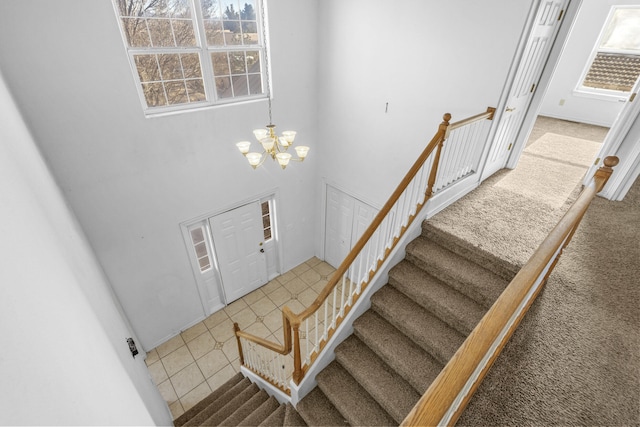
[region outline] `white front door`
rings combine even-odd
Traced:
[[[529,35],[513,81],[510,90],[504,110],[500,116],[492,147],[483,174],[483,180],[505,166],[517,137],[548,57],[556,35],[562,21],[561,17],[566,6],[567,0],[542,0],[538,8],[532,29]]]
[[[225,302],[228,304],[267,283],[267,269],[266,258],[263,246],[263,233],[261,207],[259,202],[254,202],[215,216],[210,219],[213,241],[220,271],[225,298]]]

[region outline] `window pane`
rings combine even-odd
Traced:
[[[198,260],[201,273],[209,269],[210,267],[210,262],[208,257],[206,257]]]
[[[219,98],[229,98],[233,96],[233,93],[231,87],[231,82],[230,77],[219,77],[215,79],[216,81],[216,87],[217,93]]]
[[[170,19],[148,19],[147,24],[150,34],[153,47],[174,47],[175,43],[173,38],[173,34]]]
[[[640,8],[617,8],[612,16],[603,36],[600,47],[611,49],[640,50]]]
[[[263,216],[263,228],[267,228],[270,227],[270,216],[268,214]]]
[[[206,245],[204,241],[202,241],[194,246],[196,252],[197,258],[201,258],[208,255],[208,253]]]
[[[163,80],[167,80],[182,79],[183,77],[182,68],[180,60],[179,54],[162,54],[158,56],[158,60]]]
[[[171,20],[177,46],[188,47],[195,46],[197,45],[192,21],[190,20]]]
[[[232,76],[233,88],[234,96],[243,96],[248,95],[248,83],[247,78],[244,74],[240,76]]]
[[[249,86],[249,92],[251,95],[255,95],[263,93],[262,86],[262,80],[260,75],[250,75],[248,76]]]
[[[246,22],[242,22],[243,44],[247,45],[258,44],[259,40],[257,29],[257,21],[248,21]]]
[[[156,55],[135,55],[134,58],[139,77],[142,82],[150,82],[157,81],[161,80],[160,73],[156,57]]]
[[[190,102],[197,102],[206,100],[206,96],[204,88],[203,80],[190,80],[186,81],[187,91]]]
[[[182,64],[184,76],[186,78],[202,78],[199,56],[196,52],[192,54],[181,54],[180,56]]]
[[[149,107],[162,106],[166,105],[167,103],[162,83],[143,83],[143,91],[145,98],[146,102]]]
[[[271,239],[272,235],[271,232],[271,228],[268,228],[264,229],[264,239],[265,241]]]
[[[188,103],[187,90],[184,81],[176,81],[174,82],[169,82],[165,83],[165,88],[167,96],[168,102],[171,105],[175,104]]]
[[[270,213],[269,210],[269,202],[267,201],[263,202],[262,201],[261,207],[262,215],[267,215]]]
[[[220,6],[218,0],[201,0],[201,4],[203,13],[203,17],[206,19],[212,18],[217,19],[221,19],[221,13]]]
[[[245,74],[246,72],[245,54],[241,51],[231,52],[229,54],[231,74]]]
[[[200,227],[201,228],[197,228],[190,231],[191,237],[195,245],[196,244],[204,241],[204,237],[202,228]]]
[[[220,21],[208,20],[205,23],[205,28],[207,43],[210,46],[224,46],[224,41],[222,24]]]
[[[211,53],[213,65],[214,73],[216,76],[220,76],[229,75],[230,73],[228,61],[228,53],[224,52]]]
[[[136,18],[122,18],[122,24],[129,46],[136,47],[147,47],[151,46],[151,43],[145,20]]]
[[[246,59],[248,71],[250,73],[260,73],[261,69],[260,68],[260,51],[246,51]]]

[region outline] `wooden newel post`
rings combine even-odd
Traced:
[[[432,196],[433,192],[433,187],[435,184],[438,167],[442,149],[445,138],[449,124],[452,117],[450,113],[445,113],[443,116],[443,122],[439,126],[438,133],[440,137],[433,163],[430,173],[427,189],[425,193],[425,202]]]
[[[619,158],[615,156],[608,156],[603,161],[604,165],[597,170],[594,175],[594,179],[596,183],[596,192],[600,192],[604,186],[605,186],[613,171],[613,167],[619,164]]]
[[[244,364],[244,358],[242,346],[238,333],[240,330],[239,326],[237,322],[234,322],[233,329],[234,327],[234,334],[236,337],[237,343],[240,362],[240,365],[243,366]]]
[[[301,364],[300,338],[299,335],[299,323],[292,323],[293,335],[294,364],[294,370],[292,378],[295,384],[299,384],[303,377],[303,374]]]

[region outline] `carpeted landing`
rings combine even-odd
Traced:
[[[290,405],[282,405],[239,374],[175,421],[176,426],[205,425],[244,425],[285,426],[295,425],[342,426],[363,426],[397,425],[401,422],[515,274],[516,267],[468,244],[447,233],[424,224],[422,235],[407,246],[405,259],[391,270],[388,283],[372,296],[370,309],[355,321],[353,334],[337,347],[334,360],[316,377],[318,386],[297,404],[297,411]]]

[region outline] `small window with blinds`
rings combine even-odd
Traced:
[[[190,229],[190,235],[193,247],[194,252],[196,256],[199,268],[201,273],[204,273],[212,268],[211,256],[206,240],[206,231],[203,226],[200,226]]]

